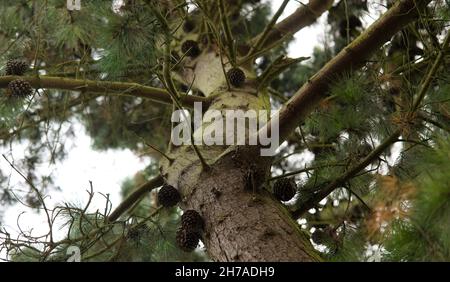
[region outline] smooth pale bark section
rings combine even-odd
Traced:
[[[219,53],[214,52],[209,52],[195,59],[185,58],[187,67],[183,69],[182,77],[185,83],[189,85],[192,84],[194,88],[200,89],[205,96],[209,96],[211,94],[221,86],[225,84],[225,79],[221,61]]]

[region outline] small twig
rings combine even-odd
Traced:
[[[268,179],[268,181],[278,180],[276,179],[285,178],[294,175],[306,172],[313,170],[329,167],[334,166],[343,166],[339,164],[329,164],[327,165],[322,165],[301,169],[287,173],[277,176]]]
[[[287,101],[288,101],[288,97],[287,99],[283,94],[276,90],[270,87],[267,88],[267,89],[269,93],[270,94],[280,99],[283,103]]]
[[[423,81],[420,86],[420,89],[415,100],[414,101],[411,109],[409,114],[410,118],[413,115],[420,105],[420,104],[425,96],[432,82],[435,78],[435,75],[439,68],[443,60],[445,51],[448,47],[448,45],[450,41],[450,31],[446,36],[439,52],[431,68],[425,77]]]
[[[164,157],[170,162],[168,163],[172,163],[175,159],[170,157],[166,154],[160,150],[156,147],[146,142],[145,143],[146,145],[152,149],[157,152]]]
[[[49,230],[50,242],[53,243],[53,232],[52,228],[53,226],[49,211],[41,194],[39,191],[30,180],[11,163],[3,153],[2,156],[15,171],[27,182],[36,194],[40,203],[41,203],[47,218],[47,221],[49,226]]]
[[[355,192],[349,187],[346,187],[346,188],[350,193],[350,194],[355,196],[366,208],[367,210],[371,212],[372,210],[362,198]],[[350,197],[349,198],[350,200]]]
[[[219,33],[215,27],[213,22],[206,16],[206,25],[211,29],[212,33],[219,45],[220,46],[222,46],[222,40]],[[232,89],[231,88],[231,85],[227,76],[226,68],[226,64],[224,61],[224,57],[222,48],[218,48],[220,59],[221,64],[223,73],[227,84],[228,90]]]
[[[90,191],[87,191],[89,195],[89,197],[87,203],[82,211],[81,211],[78,224],[79,230],[82,235],[85,235],[83,230],[83,226],[82,224],[84,216],[86,213],[86,212],[90,205],[94,195],[92,182],[90,181],[89,180],[90,186]]]
[[[224,32],[226,43],[228,45],[229,53],[231,58],[231,62],[232,62],[234,66],[236,63],[236,56],[233,37],[227,15],[226,14],[226,9],[223,0],[219,0],[219,6],[218,4],[219,10],[219,14]]]
[[[100,255],[104,253],[113,247],[122,240],[123,240],[123,236],[119,236],[118,238],[113,241],[113,242],[109,244],[105,242],[106,246],[106,247],[98,251],[97,252],[90,255],[86,256],[83,257],[83,261],[84,259],[85,261]]]
[[[162,151],[155,146],[152,145],[148,143],[145,139],[134,132],[133,132],[138,138],[142,140],[146,146],[150,147],[151,149],[155,151],[168,160],[170,164],[175,160],[176,159],[174,159],[170,157]]]
[[[450,133],[450,127],[437,121],[422,114],[420,114],[419,117],[420,118],[426,122],[431,124],[437,127]]]
[[[301,57],[293,59],[294,58],[289,58],[284,55],[281,55],[275,59],[258,78],[258,90],[270,83],[271,81],[284,71],[293,65],[303,61],[309,59],[309,57]]]
[[[268,37],[268,36],[274,27],[277,21],[281,15],[284,11],[286,7],[289,2],[289,0],[284,0],[280,7],[279,8],[265,28],[261,35],[258,38],[256,42],[251,48],[249,52],[246,57],[247,58],[252,57],[255,53],[259,51],[266,41]]]

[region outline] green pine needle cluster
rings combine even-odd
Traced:
[[[388,253],[385,260],[394,261],[450,261],[450,237],[448,233],[450,229],[450,180],[448,172],[450,171],[450,136],[447,134],[436,137],[436,144],[433,150],[429,150],[427,154],[423,154],[418,164],[418,169],[421,172],[417,175],[415,183],[417,194],[411,203],[411,211],[408,220],[399,220],[393,223],[390,235],[385,243],[385,246]]]

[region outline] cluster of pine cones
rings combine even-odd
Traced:
[[[198,212],[194,210],[186,210],[181,217],[181,225],[176,233],[176,240],[178,247],[182,250],[187,252],[191,252],[196,249],[198,245],[202,235],[204,228],[204,222],[202,218]],[[158,202],[164,207],[172,207],[181,201],[181,196],[176,188],[168,184],[164,184],[158,193]]]
[[[189,252],[193,251],[198,246],[200,238],[204,228],[204,222],[202,218],[198,212],[194,210],[188,210],[183,213],[181,220],[181,225],[177,231],[176,236],[177,245],[184,251]]]
[[[33,93],[33,89],[31,85],[28,81],[21,79],[16,79],[11,81],[8,85],[7,95],[12,97],[21,98],[25,98],[29,96]],[[7,61],[5,71],[5,75],[22,76],[28,70],[29,66],[25,61],[14,59]]]

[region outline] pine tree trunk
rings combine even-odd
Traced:
[[[235,155],[230,155],[220,160],[209,173],[201,173],[192,189],[183,189],[189,191],[185,199],[183,209],[194,209],[200,212],[205,219],[206,229],[203,240],[210,258],[216,261],[318,261],[318,257],[314,252],[308,240],[301,232],[297,224],[290,217],[286,210],[268,193],[261,189],[254,194],[246,185],[245,168],[248,164],[241,163]],[[186,173],[195,173],[196,167]],[[182,180],[180,187],[186,187]]]
[[[181,205],[183,210],[193,209],[199,212],[205,220],[205,231],[202,239],[210,258],[215,261],[319,261],[320,257],[316,253],[308,239],[301,231],[298,224],[291,217],[287,210],[262,187],[265,177],[269,174],[271,158],[261,157],[259,149],[255,146],[240,146],[228,151],[226,146],[198,146],[203,156],[211,166],[211,170],[205,170],[191,146],[172,147],[170,154],[175,160],[171,163],[163,161],[161,169],[163,177],[172,185],[178,188],[183,197]],[[214,93],[217,97],[209,108],[222,110],[229,109],[251,109],[258,110],[265,107],[255,94],[254,84],[250,78],[245,87],[237,91],[227,90],[219,57],[213,53],[203,55],[192,62],[193,72],[185,71],[182,76],[188,81],[195,75],[196,87],[200,89],[207,95]],[[254,173],[254,181],[249,180],[250,173]],[[247,74],[251,76],[251,71],[246,70]],[[210,87],[213,85],[222,87]]]

